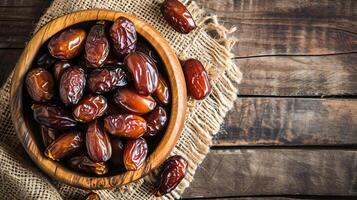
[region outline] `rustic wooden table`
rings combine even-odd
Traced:
[[[210,12],[218,15],[225,26],[237,26],[238,30],[235,34],[240,40],[239,44],[234,48],[235,60],[244,74],[234,109],[229,113],[220,133],[214,139],[214,145],[195,176],[195,180],[184,194],[184,198],[210,199],[215,198],[233,198],[290,199],[303,198],[307,199],[334,198],[349,199],[357,198],[357,38],[357,0],[322,0],[318,1],[290,0],[196,0],[199,4]],[[2,0],[0,4],[0,83],[3,84],[16,62],[35,23],[51,2],[47,0]]]

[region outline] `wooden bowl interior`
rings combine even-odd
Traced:
[[[37,165],[50,176],[58,180],[79,188],[90,189],[102,189],[116,187],[132,182],[140,178],[159,166],[165,159],[171,151],[176,143],[181,133],[186,112],[186,93],[183,75],[178,59],[169,45],[154,28],[140,20],[132,16],[112,11],[102,10],[89,10],[73,13],[59,18],[49,23],[36,33],[27,46],[20,58],[14,73],[11,91],[11,102],[12,118],[19,137],[23,145],[30,156]],[[148,158],[142,167],[136,171],[130,171],[126,172],[115,170],[104,176],[100,177],[96,177],[73,171],[67,167],[58,162],[52,161],[44,157],[43,153],[44,147],[41,139],[39,127],[32,117],[31,102],[29,97],[23,86],[23,81],[27,71],[31,68],[33,61],[40,50],[53,35],[69,27],[86,26],[90,25],[91,21],[104,20],[113,21],[120,16],[124,16],[133,21],[140,36],[153,46],[159,55],[161,64],[157,65],[164,68],[158,70],[165,75],[169,81],[171,91],[172,99],[169,112],[169,122],[167,127],[165,133],[158,137],[152,138],[149,144],[155,144],[158,146],[149,146],[150,153]]]

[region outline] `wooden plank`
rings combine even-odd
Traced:
[[[0,87],[2,87],[4,83],[10,74],[12,70],[15,66],[18,59],[19,58],[22,51],[22,49],[0,49],[0,72],[1,70],[0,77]]]
[[[357,95],[357,53],[356,54],[320,56],[277,56],[259,57],[235,60],[243,74],[243,79],[239,87],[239,95],[257,95],[280,96],[314,96]]]
[[[1,0],[0,3],[0,7],[34,7],[46,5],[50,4],[53,1],[49,0]]]
[[[213,142],[215,146],[258,145],[281,145],[285,146],[314,145],[357,145],[357,99],[332,99],[276,98],[238,98],[233,108],[227,116],[220,132],[215,137]]]
[[[196,173],[193,181],[183,195],[184,198],[207,197],[211,198],[223,196],[276,195],[324,195],[347,196],[357,196],[357,151],[339,150],[278,149],[245,149],[239,150],[226,151],[220,150],[212,150],[208,155]]]
[[[23,21],[21,20],[15,23],[12,21],[0,21],[0,28],[1,26],[0,33],[0,48],[22,48],[25,46],[25,42],[29,40],[31,32],[32,32],[35,25],[35,22],[29,21]]]
[[[217,14],[226,26],[235,26],[239,28],[235,35],[240,41],[238,46],[237,44],[234,50],[236,57],[245,57],[261,55],[309,55],[336,54],[352,52],[357,52],[357,2],[353,0],[339,1],[304,1],[296,0],[288,1],[282,0],[262,1],[240,0],[231,1],[221,0],[198,0],[199,5],[203,6],[208,12]]]

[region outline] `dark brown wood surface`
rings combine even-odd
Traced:
[[[223,198],[235,199],[242,197],[246,199],[284,199],[357,198],[357,155],[357,101],[357,0],[320,0],[316,1],[300,0],[195,0],[198,4],[205,8],[209,13],[218,15],[221,22],[227,27],[235,26],[239,29],[233,34],[241,42],[234,48],[235,60],[243,73],[243,80],[239,86],[238,98],[233,109],[228,115],[219,134],[214,139],[214,145],[206,160],[201,165],[190,187],[183,196],[187,198]],[[15,0],[11,1],[0,1],[0,85],[4,83],[22,51],[36,22],[51,1],[47,0]]]

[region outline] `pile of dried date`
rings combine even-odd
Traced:
[[[95,175],[105,175],[109,170],[118,169],[132,171],[141,167],[148,155],[150,138],[163,132],[168,120],[171,97],[170,89],[164,72],[160,72],[157,66],[161,62],[153,48],[143,42],[139,42],[139,37],[132,22],[124,17],[120,17],[113,22],[99,21],[87,29],[83,28],[70,28],[59,33],[51,38],[47,44],[47,50],[39,56],[35,65],[26,75],[25,83],[28,94],[32,99],[33,118],[39,123],[45,149],[44,153],[47,158],[67,164],[74,170]],[[203,99],[210,94],[211,88],[207,73],[200,61],[193,59],[181,61],[189,94],[197,100]],[[184,177],[187,169],[187,161],[180,156],[173,156],[166,161],[162,168],[159,182],[154,194],[160,196],[172,191]],[[163,3],[161,11],[167,21],[176,31],[186,34],[195,28],[195,23],[185,6],[176,0],[168,0]]]

